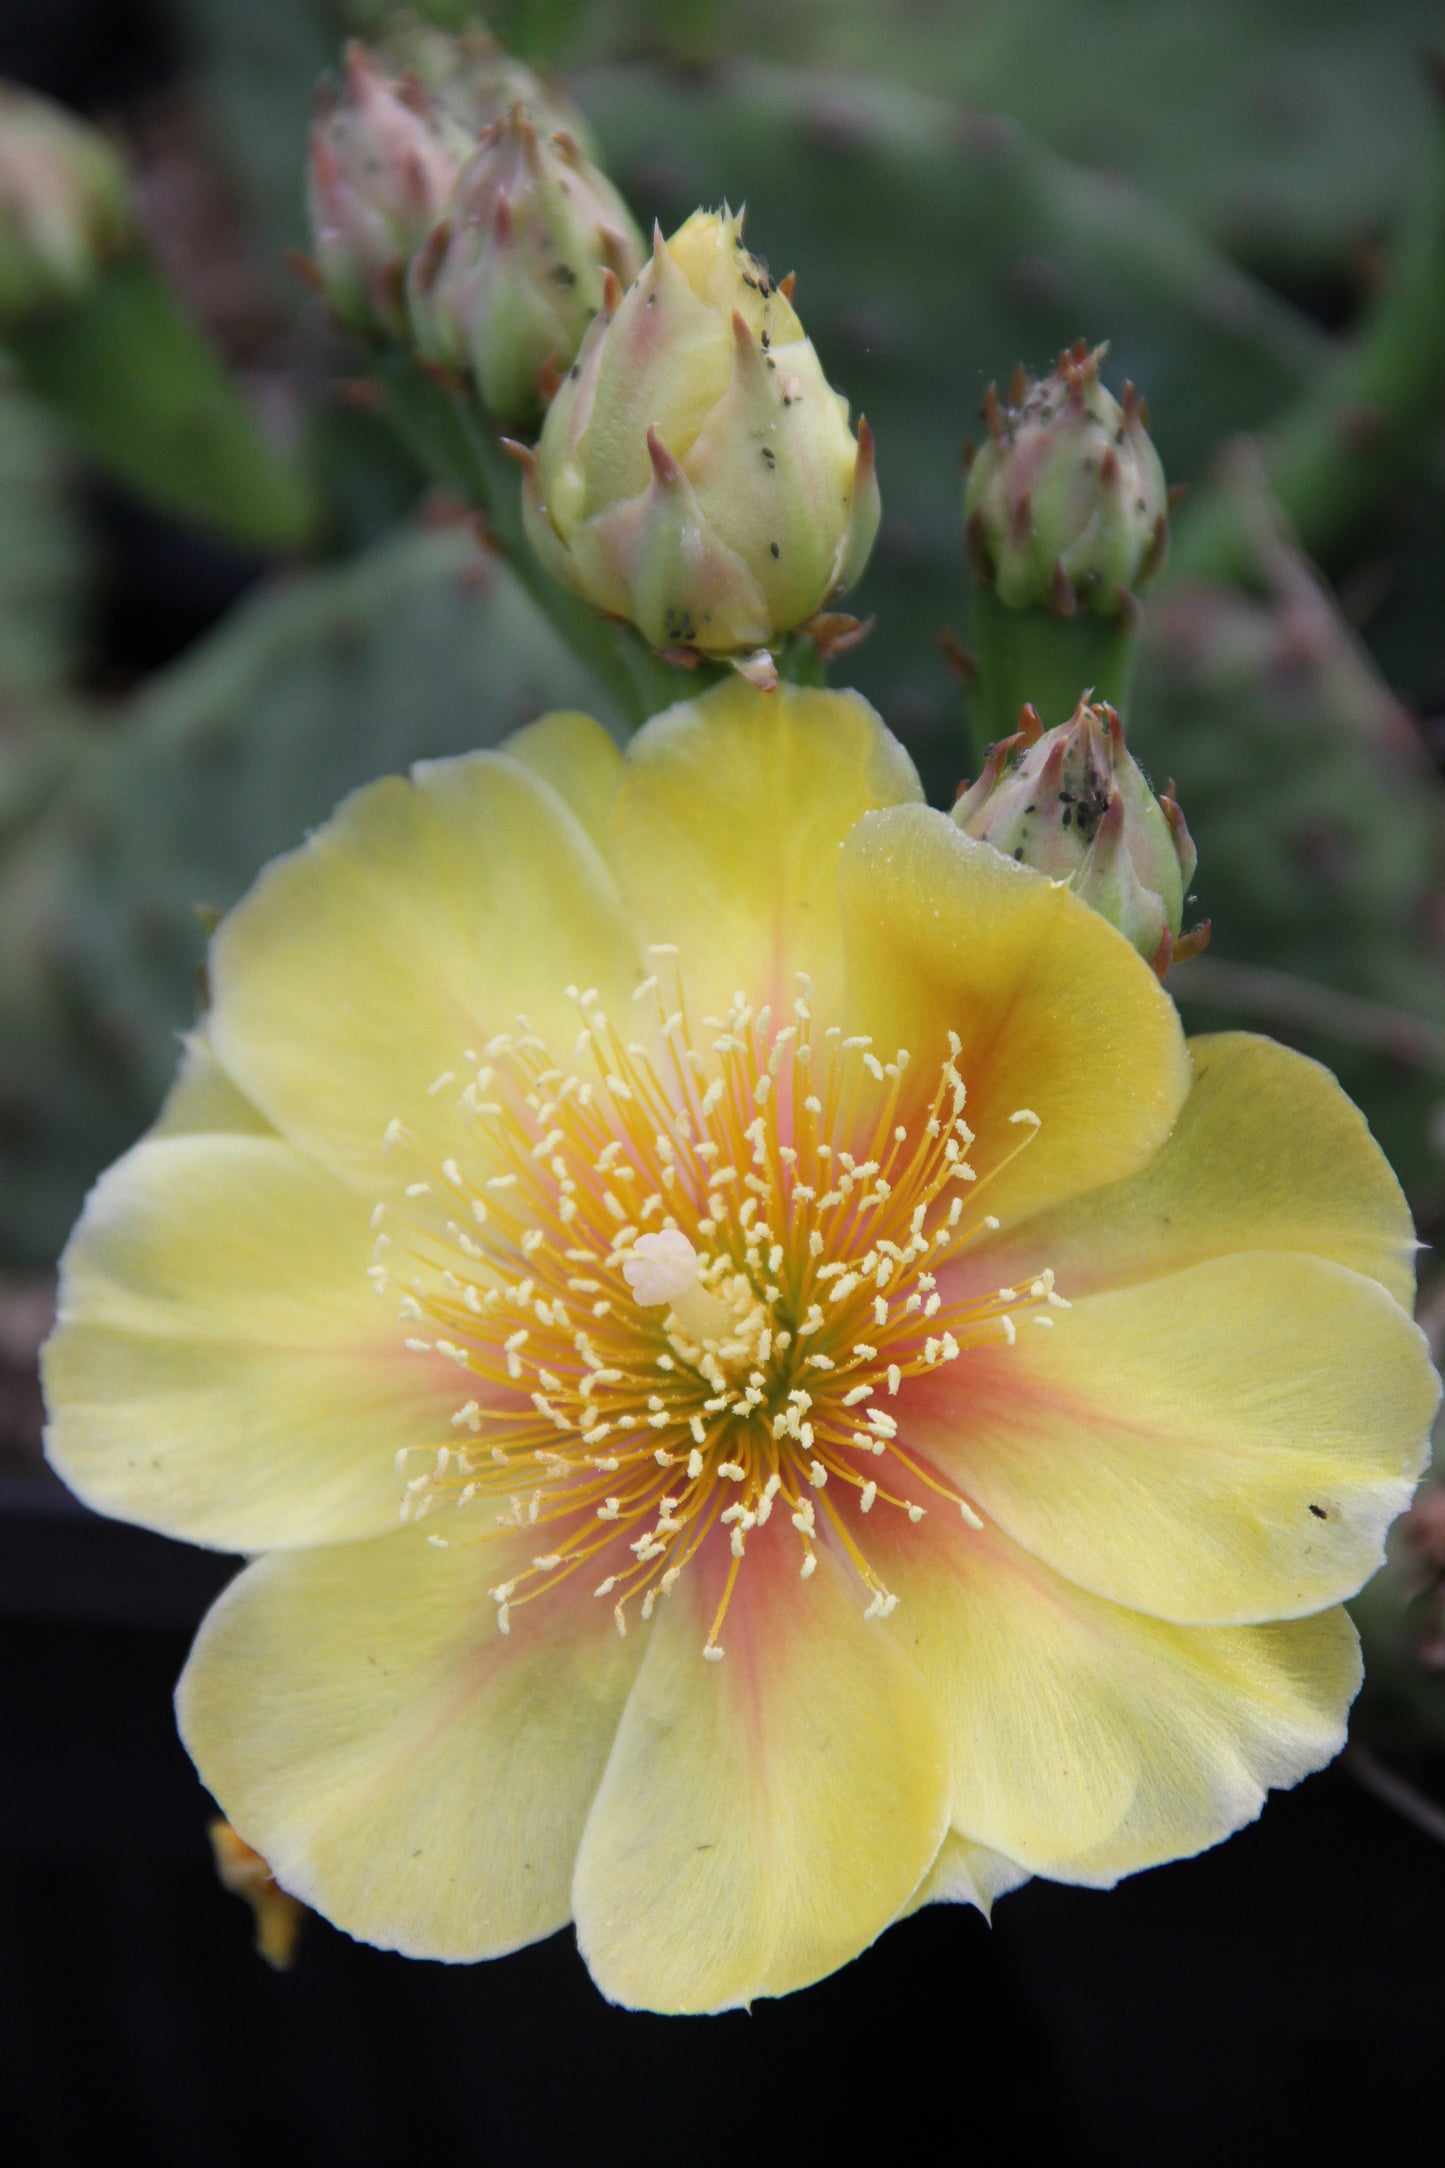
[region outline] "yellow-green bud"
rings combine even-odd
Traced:
[[[651,260],[625,295],[615,282],[548,414],[536,455],[526,455],[525,525],[538,554],[559,579],[604,611],[633,622],[653,645],[725,656],[767,648],[814,617],[862,572],[876,532],[880,510],[870,433],[861,419],[855,441],[845,400],[830,388],[791,303],[791,279],[778,284],[742,243],[741,219],[698,211],[667,243],[656,232]]]
[[[135,229],[125,168],[116,150],[103,135],[46,98],[8,84],[0,84],[0,329],[16,330],[45,312],[77,300],[90,285],[102,263],[135,239]]]
[[[971,460],[963,503],[970,567],[1007,608],[1072,614],[1081,607],[1103,617],[1115,617],[1163,563],[1168,544],[1168,495],[1162,466],[1146,429],[1147,409],[1128,384],[1121,405],[1098,378],[1104,346],[1090,351],[1080,341],[1042,381],[1017,374],[1006,406],[991,385],[983,407],[988,434]]]
[[[1186,893],[1198,859],[1180,808],[1168,793],[1157,799],[1126,745],[1115,709],[1081,702],[1072,719],[1044,733],[1032,708],[1025,708],[1018,733],[991,748],[982,776],[956,800],[952,817],[967,833],[1072,888],[1121,931],[1161,974],[1185,949],[1179,938]],[[1205,944],[1199,932],[1186,937],[1191,954]]]
[[[407,299],[416,346],[427,358],[470,371],[488,412],[505,428],[531,430],[546,406],[545,369],[558,381],[577,356],[584,334],[603,304],[606,272],[628,282],[636,275],[646,251],[623,200],[563,131],[541,136],[528,111],[519,104],[485,131],[454,188],[447,214],[412,260]]]

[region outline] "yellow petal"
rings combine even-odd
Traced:
[[[570,982],[620,1000],[641,975],[613,882],[581,824],[557,794],[520,763],[501,755],[480,754],[419,767],[410,781],[392,777],[357,791],[303,848],[273,863],[218,930],[212,949],[211,1043],[229,1075],[289,1139],[373,1200],[404,1179],[381,1145],[393,1117],[407,1124],[421,1154],[439,1160],[457,1149],[457,1092],[465,1078],[466,1054],[525,1014],[535,1030],[569,1050],[579,1024],[564,991]]]
[[[849,837],[841,859],[842,915],[847,960],[849,1030],[870,1032],[883,1059],[906,1047],[916,1090],[931,1091],[952,1030],[963,1043],[956,1064],[967,1089],[966,1117],[979,1142],[970,1153],[981,1181],[968,1200],[1009,1224],[1026,1214],[1135,1172],[1169,1134],[1189,1085],[1188,1059],[1175,1008],[1148,966],[1113,928],[1073,893],[966,836],[943,816],[922,807],[902,806],[867,816]],[[1010,1116],[1028,1110],[1039,1122],[1011,1124]]]
[[[164,1136],[215,1133],[276,1134],[259,1110],[240,1092],[217,1060],[203,1027],[185,1036],[181,1065],[157,1119],[147,1135],[152,1139]]]
[[[904,1917],[931,1903],[968,1903],[989,1919],[995,1902],[1030,1879],[1030,1870],[1005,1856],[973,1841],[950,1829],[924,1882],[904,1910]]]
[[[1346,1713],[1361,1677],[1356,1637],[1346,1614],[1337,1608],[1300,1620],[1241,1628],[1180,1628],[1121,1609],[1073,1587],[994,1530],[976,1533],[939,1511],[915,1529],[898,1519],[867,1530],[875,1561],[903,1599],[895,1621],[950,1720],[954,1826],[1032,1873],[1108,1886],[1122,1874],[1207,1847],[1257,1815],[1267,1789],[1291,1785],[1329,1760],[1344,1742]]]
[[[398,1448],[452,1440],[448,1417],[465,1396],[453,1365],[406,1349],[393,1300],[380,1299],[366,1279],[373,1241],[365,1205],[276,1136],[176,1135],[140,1144],[105,1175],[91,1195],[62,1262],[58,1326],[44,1353],[49,1457],[71,1488],[101,1511],[229,1550],[338,1541],[395,1528],[404,1480],[394,1465]]]
[[[1385,1528],[1410,1499],[1440,1392],[1422,1333],[1376,1281],[1303,1254],[1250,1251],[1121,1290],[1083,1297],[1045,1330],[1021,1321],[1017,1347],[976,1351],[922,1386],[907,1408],[907,1435],[961,1483],[980,1510],[1064,1575],[1099,1594],[1168,1620],[1224,1625],[1312,1612],[1355,1592],[1382,1559]]]
[[[1360,1114],[1325,1067],[1266,1038],[1235,1032],[1191,1040],[1195,1078],[1174,1132],[1144,1169],[1131,1179],[1033,1220],[988,1252],[988,1270],[1005,1283],[1046,1258],[1066,1295],[1158,1277],[1213,1256],[1244,1250],[1305,1251],[1375,1278],[1406,1308],[1413,1303],[1416,1244],[1410,1212],[1398,1182]]]
[[[409,1529],[371,1543],[268,1556],[242,1573],[214,1606],[200,1632],[176,1695],[183,1739],[225,1814],[288,1890],[356,1937],[415,1956],[469,1961],[501,1954],[556,1930],[569,1916],[569,1884],[580,1833],[641,1651],[638,1641],[619,1642],[607,1606],[565,1591],[513,1610],[504,1636],[486,1586],[527,1562],[514,1542],[438,1549]]]
[[[715,1601],[705,1559],[696,1562],[660,1609],[582,1843],[573,1893],[580,1947],[604,1994],[625,2005],[671,2012],[710,2012],[804,1987],[860,1953],[904,1907],[936,1855],[947,1824],[947,1744],[935,1705],[890,1627],[863,1618],[865,1595],[826,1553],[807,1584],[798,1578],[796,1549],[773,1530],[755,1533],[722,1632],[724,1659],[707,1663],[700,1655]]]
[[[561,797],[595,844],[604,850],[611,805],[623,773],[623,756],[605,729],[591,717],[576,711],[553,711],[508,737],[502,749],[507,757],[525,766]]]
[[[696,1013],[722,1014],[740,988],[754,1004],[791,1009],[800,968],[816,980],[820,1013],[836,1014],[839,991],[838,846],[867,809],[922,797],[912,762],[858,695],[781,686],[766,695],[736,677],[652,720],[631,743],[613,818],[612,859],[645,941],[677,943],[684,986]]]

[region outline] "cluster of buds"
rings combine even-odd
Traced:
[[[603,305],[606,276],[628,283],[637,273],[646,250],[624,202],[603,175],[585,158],[570,130],[543,133],[520,101],[484,132],[453,188],[447,212],[412,259],[407,295],[413,338],[426,359],[469,372],[488,411],[506,429],[532,429]]]
[[[342,94],[325,96],[312,136],[310,203],[317,272],[335,314],[350,330],[411,342],[425,359],[469,373],[493,418],[509,429],[531,429],[602,303],[605,276],[634,277],[645,250],[621,198],[585,155],[578,128],[537,78],[485,37],[452,38],[421,30],[378,57],[357,43],[348,48]]]
[[[1160,460],[1147,431],[1147,406],[1127,384],[1120,404],[1099,380],[1104,346],[1090,350],[1080,340],[1042,380],[1017,371],[1005,406],[991,385],[982,406],[988,436],[969,457],[964,499],[965,531],[971,572],[1009,610],[1048,610],[1067,617],[1083,609],[1108,619],[1130,610],[1138,591],[1162,566],[1168,547],[1168,493]]]
[[[862,572],[878,526],[879,500],[868,426],[850,430],[847,402],[830,388],[791,303],[792,279],[777,282],[743,243],[740,217],[698,212],[667,242],[657,232],[650,258],[625,205],[539,82],[490,43],[418,31],[379,58],[355,43],[348,49],[344,93],[325,102],[312,137],[311,205],[319,279],[339,319],[356,331],[409,344],[425,364],[469,378],[493,421],[526,438],[546,419],[536,451],[516,446],[527,468],[523,513],[532,546],[561,582],[608,615],[634,624],[655,648],[687,658],[728,655],[764,684],[777,674],[770,651],[791,632],[807,626],[825,651],[847,643],[858,628],[827,608]]]
[[[536,453],[519,451],[525,466],[524,515],[535,551],[560,580],[604,612],[635,624],[655,648],[687,655],[751,655],[754,674],[767,682],[769,649],[789,632],[808,625],[859,576],[870,552],[880,513],[870,431],[862,420],[854,437],[845,400],[831,388],[792,305],[792,279],[777,282],[742,242],[742,220],[727,212],[697,213],[667,242],[656,232],[651,259],[628,291],[609,279],[604,303],[548,413]]]
[[[992,747],[982,774],[956,801],[952,818],[970,835],[1069,886],[1119,930],[1163,975],[1171,963],[1199,952],[1208,942],[1208,924],[1181,938],[1182,912],[1198,858],[1181,810],[1168,791],[1157,798],[1126,745],[1116,710],[1081,701],[1071,720],[1045,732],[1033,708],[1024,709],[1017,734]]]
[[[128,182],[120,156],[104,136],[40,95],[0,84],[0,329],[15,330],[82,297],[106,261],[134,243],[135,231]]]

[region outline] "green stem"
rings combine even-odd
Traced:
[[[1432,166],[1387,288],[1348,348],[1264,444],[1266,476],[1273,495],[1309,556],[1328,562],[1408,471],[1426,427],[1445,406],[1445,130],[1441,125]],[[1176,525],[1169,576],[1206,581],[1249,579],[1255,562],[1234,491],[1212,487],[1188,505]]]
[[[805,688],[826,688],[828,681],[826,665],[811,634],[799,633],[790,637],[776,657],[782,682]]]
[[[81,299],[29,325],[6,332],[6,343],[27,386],[59,415],[88,454],[138,494],[247,545],[267,549],[294,549],[312,538],[319,512],[306,482],[269,445],[216,352],[184,310],[149,254],[136,248],[104,265]]]
[[[465,394],[452,392],[404,354],[391,351],[374,364],[392,422],[420,460],[442,483],[484,512],[488,528],[517,579],[564,642],[597,679],[629,730],[711,682],[717,673],[708,665],[689,672],[654,655],[631,628],[616,624],[556,583],[539,563],[526,538],[522,521],[519,470]]]
[[[1137,618],[1101,618],[1085,612],[1072,617],[1005,608],[991,588],[975,586],[972,597],[971,637],[978,672],[970,693],[970,713],[977,741],[975,753],[1016,731],[1022,705],[1032,703],[1046,728],[1069,719],[1085,692],[1113,705],[1125,719],[1136,645]]]

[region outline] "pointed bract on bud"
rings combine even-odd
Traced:
[[[79,299],[90,285],[101,265],[136,238],[130,192],[123,161],[105,136],[44,97],[9,84],[0,84],[0,329],[18,329],[41,314]]]
[[[970,567],[1007,608],[1072,614],[1079,608],[1110,618],[1162,567],[1168,544],[1168,495],[1163,469],[1146,427],[1147,409],[1128,385],[1121,405],[1103,385],[1098,372],[1106,347],[1088,350],[1081,340],[1042,380],[1018,376],[1005,406],[992,386],[983,404],[987,433],[971,462],[964,492],[964,515]]]
[[[969,835],[1071,887],[1162,971],[1176,952],[1186,893],[1198,859],[1180,808],[1169,795],[1158,800],[1126,746],[1116,710],[1081,702],[1072,719],[1044,733],[1032,708],[1024,711],[1019,732],[991,748],[982,776],[954,803],[953,818]]]
[[[613,286],[548,414],[536,455],[528,460],[523,513],[537,553],[559,578],[603,611],[632,620],[653,645],[724,656],[769,647],[811,619],[862,573],[879,523],[879,497],[867,422],[851,433],[846,400],[831,389],[791,303],[789,282],[779,285],[742,243],[742,220],[727,212],[698,212],[666,243],[657,232],[650,261],[626,293]]]
[[[590,323],[603,306],[606,273],[626,282],[637,276],[645,247],[622,199],[564,130],[544,137],[520,103],[485,131],[456,183],[446,217],[412,260],[407,291],[413,337],[426,358],[470,371],[487,410],[505,429],[531,429],[548,403],[539,379],[547,366],[558,377],[572,365]]]

